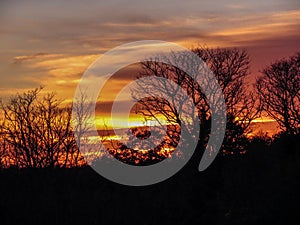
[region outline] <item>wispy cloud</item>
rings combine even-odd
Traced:
[[[20,64],[26,61],[35,60],[39,59],[40,60],[48,60],[50,58],[54,58],[62,56],[59,54],[55,54],[41,53],[37,53],[35,54],[30,55],[26,55],[18,56],[14,57],[14,63],[16,64]]]
[[[157,39],[176,42],[188,47],[199,44],[206,44],[211,47],[218,46],[235,46],[250,47],[256,50],[253,64],[259,64],[262,60],[262,54],[266,57],[274,53],[275,49],[282,51],[280,42],[285,42],[285,49],[300,48],[296,41],[300,36],[300,5],[298,0],[254,0],[250,2],[245,0],[235,0],[231,1],[223,0],[199,1],[195,0],[179,1],[181,0],[169,1],[154,0],[150,1],[139,1],[135,0],[130,2],[121,0],[105,1],[88,0],[84,2],[76,0],[69,2],[55,0],[51,1],[30,0],[26,1],[6,1],[0,4],[0,75],[1,81],[0,88],[32,88],[38,85],[43,85],[64,94],[66,98],[70,99],[83,72],[99,55],[112,48],[127,42],[149,39]],[[114,86],[123,85],[124,79],[118,82],[112,81]],[[264,48],[264,53],[258,50],[263,46],[268,46],[268,49]]]

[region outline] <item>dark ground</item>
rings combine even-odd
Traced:
[[[195,166],[189,164],[178,173],[169,179],[159,184],[143,187],[132,187],[116,184],[106,180],[89,168],[57,169],[17,169],[1,170],[0,175],[0,224],[61,225],[67,224],[80,225],[99,224],[120,225],[129,224],[133,225],[160,224],[166,225],[173,224],[193,225],[198,224],[237,224],[241,225],[250,224],[271,224],[276,225],[299,224],[300,213],[299,209],[300,195],[300,172],[299,139],[295,142],[276,143],[275,147],[266,147],[262,142],[253,143],[249,150],[249,154],[229,157],[219,156],[207,170],[200,173]]]

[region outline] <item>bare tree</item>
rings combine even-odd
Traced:
[[[42,100],[38,102],[36,110],[37,115],[36,116],[36,134],[39,141],[39,145],[42,149],[43,155],[43,160],[42,165],[47,167],[68,166],[77,166],[79,163],[79,152],[75,142],[74,137],[72,132],[71,121],[71,107],[69,106],[62,107],[60,100],[56,99],[56,95],[53,93],[49,93],[44,96]]]
[[[34,136],[33,126],[34,124],[35,117],[32,113],[34,109],[34,102],[36,101],[38,93],[40,92],[40,89],[35,89],[35,90],[25,93],[22,95],[17,95],[11,98],[7,104],[1,103],[1,108],[4,113],[4,120],[1,127],[6,136],[5,135],[5,140],[10,144],[11,148],[12,156],[14,160],[15,165],[21,167],[27,166],[28,167],[37,167],[38,163],[37,161],[39,157],[37,156],[38,152],[38,144]]]
[[[197,54],[208,66],[214,74],[218,81],[224,94],[224,97],[227,109],[227,127],[225,139],[223,146],[223,151],[233,151],[233,149],[238,149],[238,151],[243,151],[245,147],[246,135],[250,130],[249,126],[252,120],[258,117],[257,103],[254,97],[250,92],[246,81],[249,71],[249,65],[250,61],[249,56],[246,50],[232,49],[220,49],[196,48],[192,51]],[[200,87],[195,81],[195,78],[192,78],[183,71],[176,67],[158,62],[154,59],[142,63],[142,69],[138,77],[141,78],[147,76],[154,76],[166,78],[174,82],[185,90],[192,100],[197,109],[198,117],[198,122],[201,127],[200,138],[200,142],[206,143],[210,132],[211,114],[207,99]],[[174,106],[183,99],[174,99],[170,102],[162,98],[152,97],[140,99],[140,96],[145,92],[149,92],[149,96],[156,91],[164,93],[168,95],[173,96],[176,90],[166,82],[145,82],[142,80],[138,81],[141,88],[132,92],[135,99],[139,99],[140,109],[139,113],[142,113],[145,117],[154,118],[158,121],[162,115],[169,124],[177,124],[181,126],[179,115],[177,110]],[[187,70],[197,73],[201,65],[190,61],[193,59],[184,54],[173,54],[169,60],[175,66],[177,61],[182,65],[186,65]],[[213,94],[215,87],[210,87]],[[186,113],[194,114],[186,109]],[[206,83],[211,83],[207,80]]]
[[[18,167],[35,167],[33,168],[48,167],[75,166],[78,165],[78,160],[73,160],[74,156],[78,155],[78,150],[76,146],[70,123],[71,123],[71,107],[61,107],[61,101],[55,98],[55,94],[47,94],[40,99],[41,88],[21,94],[17,94],[9,99],[6,104],[1,101],[1,107],[4,117],[0,127],[2,131],[4,140],[8,147],[13,164]]]
[[[72,120],[73,130],[75,134],[76,143],[80,151],[80,157],[84,157],[85,163],[91,163],[95,160],[101,158],[105,154],[109,153],[101,146],[98,141],[103,142],[107,139],[108,133],[104,131],[102,133],[97,131],[98,137],[90,137],[91,133],[93,133],[94,125],[91,120],[92,115],[93,111],[93,104],[91,100],[88,96],[86,90],[79,89],[79,94],[72,104]]]
[[[258,117],[259,110],[254,94],[249,89],[249,85],[246,80],[249,73],[250,58],[248,52],[244,49],[224,49],[195,48],[193,51],[208,65],[217,79],[222,89],[227,109],[227,116],[231,121],[235,121],[242,127],[244,131],[247,131],[253,119]]]
[[[300,125],[300,53],[297,54],[289,58],[284,58],[277,61],[266,67],[262,72],[263,76],[257,80],[256,85],[257,90],[260,95],[260,100],[262,104],[263,108],[267,115],[277,121],[281,129],[289,134],[294,134],[299,133]]]

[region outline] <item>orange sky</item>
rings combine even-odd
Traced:
[[[121,44],[139,40],[154,39],[174,42],[189,47],[200,45],[206,45],[210,47],[242,47],[248,50],[252,58],[250,81],[254,80],[264,66],[281,57],[287,57],[300,50],[300,2],[296,0],[256,0],[252,1],[238,0],[229,1],[223,0],[198,1],[194,0],[180,1],[129,1],[115,0],[107,2],[91,0],[85,1],[39,1],[35,0],[21,1],[12,1],[5,0],[0,2],[0,74],[1,78],[0,89],[0,97],[5,98],[11,94],[44,85],[46,91],[54,91],[67,101],[72,101],[75,90],[82,74],[89,65],[106,51]],[[112,100],[112,93],[128,81],[128,77],[124,79],[120,78],[114,82],[114,89],[99,97],[102,103],[109,105]]]

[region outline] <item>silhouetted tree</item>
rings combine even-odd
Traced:
[[[248,52],[244,49],[235,49],[237,48],[230,49],[218,48],[214,49],[204,48],[195,48],[193,51],[207,64],[217,79],[222,89],[226,105],[227,117],[226,132],[225,139],[223,143],[223,149],[226,152],[231,152],[235,150],[240,151],[244,151],[247,143],[247,134],[251,132],[250,125],[253,120],[258,117],[260,109],[253,93],[249,89],[249,85],[246,80],[249,73],[250,58]]]
[[[76,140],[79,150],[83,152],[86,152],[90,149],[86,149],[88,145],[87,145],[89,141],[88,138],[88,133],[92,126],[91,122],[90,121],[91,113],[91,109],[92,105],[86,95],[85,90],[80,90],[80,95],[75,100],[72,104],[73,113],[72,117],[72,121],[74,129],[74,131],[76,135]],[[78,159],[77,157],[76,160]]]
[[[72,120],[73,130],[76,135],[75,136],[76,142],[81,154],[77,156],[76,161],[80,158],[77,157],[83,157],[86,163],[90,163],[97,159],[102,157],[106,154],[108,154],[106,150],[100,147],[98,139],[94,138],[90,138],[91,132],[94,128],[94,124],[91,121],[92,114],[94,109],[93,108],[93,102],[89,99],[85,90],[80,89],[79,94],[74,100],[72,104]],[[98,136],[101,142],[104,142],[109,134],[109,132],[106,127],[102,132],[98,132]]]
[[[250,130],[249,126],[252,120],[258,117],[258,111],[257,103],[253,94],[249,92],[246,80],[249,70],[250,59],[246,50],[232,49],[222,49],[196,48],[192,51],[197,54],[208,66],[214,74],[220,85],[223,92],[227,109],[227,127],[225,139],[223,146],[223,151],[243,151],[246,145],[247,140],[246,135]],[[196,108],[198,115],[198,121],[201,127],[200,140],[203,144],[207,141],[210,130],[210,109],[208,105],[206,97],[203,93],[199,85],[195,82],[195,78],[188,77],[185,72],[174,66],[158,62],[154,59],[142,63],[142,69],[138,78],[149,76],[156,76],[166,78],[170,80],[183,88],[191,98]],[[183,98],[173,98],[171,103],[163,98],[153,97],[140,99],[140,113],[149,118],[156,118],[157,122],[162,114],[168,124],[177,124],[181,125],[178,112],[174,105],[179,105]],[[141,88],[133,91],[133,95],[137,100],[145,92],[150,95],[156,91],[162,92],[170,96],[175,95],[177,90],[166,82],[152,81],[138,81]],[[181,54],[174,54],[168,59],[173,65],[179,62],[191,71],[195,73],[201,70],[201,65],[197,65],[189,55],[183,53]],[[192,118],[193,112],[188,108],[184,111]],[[210,87],[213,94],[215,87]]]
[[[71,107],[61,107],[61,101],[55,98],[55,94],[47,94],[39,99],[41,88],[21,94],[17,94],[9,99],[6,104],[1,101],[1,109],[3,113],[3,119],[0,126],[3,134],[3,138],[6,144],[12,163],[18,167],[35,167],[33,168],[46,167],[76,166],[78,162],[74,160],[74,156],[79,155],[73,135],[71,125]]]
[[[258,79],[256,83],[256,87],[259,94],[263,109],[267,114],[270,117],[277,121],[281,129],[289,134],[294,134],[299,133],[300,123],[300,53],[299,53],[289,58],[284,58],[277,61],[266,67],[262,72],[263,76]]]
[[[71,121],[71,108],[68,106],[64,107],[60,106],[61,102],[56,98],[55,94],[51,93],[45,95],[41,101],[37,105],[36,111],[38,113],[36,117],[37,127],[36,131],[37,135],[38,143],[40,147],[44,148],[45,156],[43,164],[44,167],[67,166],[73,165],[77,166],[79,162],[79,152],[75,142],[74,137],[72,132]]]

